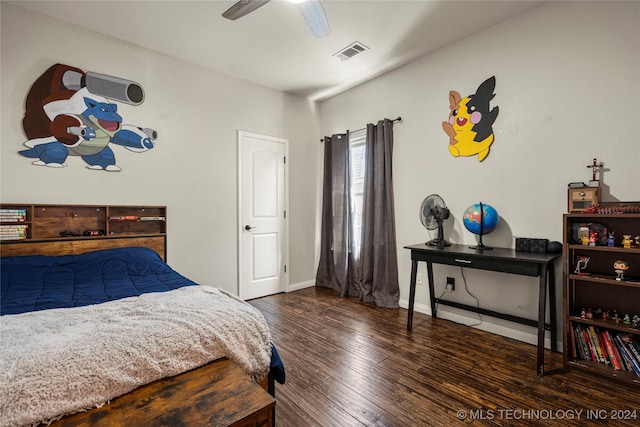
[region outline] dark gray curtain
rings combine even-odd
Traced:
[[[351,244],[352,227],[351,223],[350,176],[349,146],[348,133],[324,137],[324,168],[321,236],[321,251],[315,286],[330,288],[338,292],[343,297],[350,295],[357,295],[352,278]]]
[[[374,124],[367,125],[366,147],[365,145],[366,167],[363,199],[362,242],[359,264],[356,275],[356,280],[363,302],[374,302],[378,307],[398,308],[399,293],[393,187],[392,176],[393,129],[393,121],[386,119]]]
[[[321,251],[315,286],[330,288],[345,296],[357,296],[362,302],[374,302],[378,307],[399,308],[399,293],[392,174],[393,121],[386,119],[376,125],[368,124],[365,146],[365,171],[363,201],[362,235],[354,237],[350,195],[351,181],[348,133],[324,138],[324,172],[321,241]],[[361,239],[360,255],[357,260],[353,258],[355,238]]]

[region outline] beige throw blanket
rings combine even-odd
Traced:
[[[99,406],[142,385],[201,366],[210,361],[226,356],[257,380],[268,373],[271,351],[269,330],[263,317],[255,308],[216,288],[205,286],[189,286],[173,291],[149,294],[90,306],[66,309],[55,309],[0,317],[0,426],[26,425],[54,420],[64,415]]]

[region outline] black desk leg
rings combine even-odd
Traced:
[[[417,261],[412,259],[411,276],[410,287],[409,304],[408,311],[407,328],[408,332],[412,330],[412,325],[414,308],[415,298],[415,293],[417,273]]]
[[[537,371],[539,376],[544,376],[544,347],[546,312],[546,304],[547,272],[547,265],[543,263],[540,267],[539,284],[539,301],[538,324],[537,358]]]
[[[548,275],[550,311],[550,322],[551,330],[550,334],[551,338],[551,350],[557,353],[557,316],[556,301],[555,278],[555,274],[554,261],[551,261],[548,265]]]
[[[430,301],[432,317],[436,318],[436,308],[434,290],[434,286],[433,271],[432,262],[427,261],[427,275],[429,290],[430,297]]]

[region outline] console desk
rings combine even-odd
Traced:
[[[456,244],[442,247],[430,246],[423,244],[404,246],[411,251],[411,259],[412,263],[407,328],[411,332],[414,310],[417,267],[419,261],[426,262],[432,316],[436,318],[436,303],[479,313],[538,328],[537,353],[537,372],[539,376],[544,376],[544,344],[545,330],[550,330],[552,352],[556,350],[557,333],[556,329],[557,321],[555,283],[555,261],[560,258],[561,253],[540,253],[520,252],[510,248],[472,249],[465,245]],[[449,265],[528,276],[539,277],[539,292],[538,315],[537,319],[533,320],[434,297],[433,264],[440,264]],[[545,323],[547,288],[549,293],[550,311],[550,323]]]

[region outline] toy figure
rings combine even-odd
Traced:
[[[608,233],[608,245],[609,247],[613,247],[615,245],[614,238],[614,232],[610,232],[612,233]]]
[[[590,307],[587,311],[586,316],[587,319],[593,319],[593,313]]]
[[[624,280],[624,274],[629,268],[629,266],[627,262],[622,260],[616,260],[614,263],[614,269],[617,275],[616,280],[620,281]]]
[[[623,239],[622,241],[623,247],[628,249],[629,248],[631,247],[631,235],[623,235]]]
[[[577,261],[574,273],[578,275],[587,275],[590,273],[586,273],[582,271],[587,267],[590,257],[582,256],[577,256]]]
[[[590,232],[589,237],[589,246],[596,246],[597,234],[594,232]]]
[[[618,315],[617,310],[614,310],[613,319],[616,323],[619,323],[620,319]]]
[[[637,330],[640,321],[640,317],[638,315],[634,315],[632,321],[632,328],[636,328]]]
[[[630,318],[628,314],[625,314],[623,321],[623,323],[627,325],[631,324],[631,322]]]
[[[583,232],[581,235],[581,242],[583,246],[588,246],[589,244],[589,236],[588,232]]]
[[[634,237],[634,245],[636,248],[640,248],[640,235],[638,235]]]
[[[602,320],[606,322],[609,317],[609,312],[607,311],[603,311],[602,316]]]

